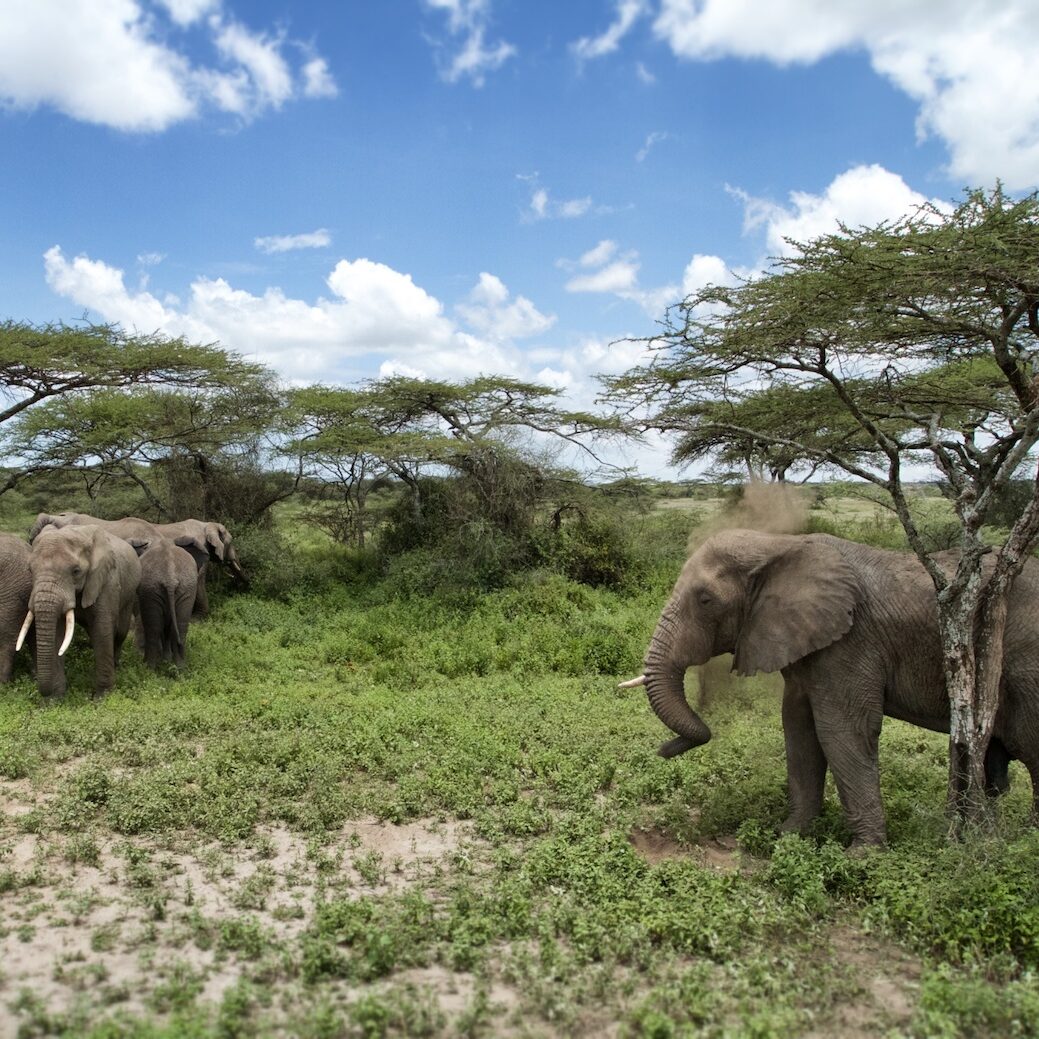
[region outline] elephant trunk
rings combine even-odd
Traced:
[[[72,626],[69,622],[72,611],[56,598],[34,596],[31,606],[36,634],[37,655],[36,666],[38,688],[42,696],[62,696],[66,688],[64,668],[61,658],[70,638]],[[58,633],[60,627],[63,638],[61,647],[58,646]]]
[[[709,741],[712,735],[708,726],[689,705],[684,692],[684,673],[694,661],[683,661],[675,649],[683,640],[678,637],[678,623],[675,604],[670,603],[659,620],[648,650],[645,662],[645,686],[650,705],[656,715],[677,737],[661,745],[658,752],[663,757],[673,757]]]

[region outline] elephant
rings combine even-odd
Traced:
[[[884,714],[939,732],[949,732],[950,708],[944,685],[935,590],[930,576],[915,555],[878,549],[824,534],[778,535],[736,529],[711,536],[689,557],[661,614],[645,656],[645,674],[622,685],[645,687],[652,710],[677,736],[660,747],[659,754],[669,758],[709,741],[712,732],[685,700],[684,671],[723,653],[733,653],[733,670],[742,675],[780,671],[784,680],[782,709],[790,811],[782,830],[803,833],[821,810],[827,766],[833,775],[854,848],[885,844],[886,834],[879,782],[878,741]],[[1021,759],[1031,777],[1035,810],[1039,811],[1039,560],[1030,558],[1011,588],[1005,632],[1001,700],[986,761],[988,793],[994,795],[1006,790],[1008,761]],[[943,552],[935,557],[948,573],[955,569],[956,554]]]
[[[190,539],[195,548],[208,553],[208,561],[201,564],[198,571],[197,591],[194,609],[195,615],[206,616],[209,610],[206,586],[206,573],[208,562],[218,562],[226,566],[232,576],[243,586],[248,587],[248,580],[241,566],[229,532],[223,524],[195,519],[187,519],[174,523],[156,524],[155,529],[163,536],[186,548],[186,543],[181,539]]]
[[[30,547],[24,539],[8,534],[0,534],[0,683],[8,683],[11,678],[19,629],[27,612],[32,585],[32,576],[30,568]]]
[[[121,648],[132,622],[141,570],[136,551],[127,543],[97,525],[43,528],[34,539],[30,556],[32,583],[28,606],[18,641],[19,648],[31,624],[35,623],[37,651],[37,685],[43,697],[62,697],[67,689],[62,658],[73,637],[75,620],[79,620],[87,629],[95,655],[95,695],[111,689]]]
[[[37,532],[49,524],[59,528],[71,525],[98,525],[124,540],[138,539],[149,543],[157,535],[186,546],[177,539],[188,538],[206,560],[199,566],[194,613],[199,616],[207,616],[209,608],[205,577],[208,563],[214,561],[226,565],[234,578],[247,587],[248,580],[241,566],[229,532],[223,524],[195,519],[187,519],[173,523],[157,524],[135,517],[112,520],[97,519],[86,514],[67,512],[57,514],[39,513],[29,535],[29,541],[33,540]]]
[[[158,536],[149,541],[135,538],[129,542],[138,554],[141,567],[141,575],[137,596],[141,638],[138,642],[148,666],[156,670],[164,660],[172,660],[179,671],[184,668],[186,640],[196,596],[198,572],[208,556],[196,560],[184,546]],[[180,539],[194,548],[193,539],[185,537]]]

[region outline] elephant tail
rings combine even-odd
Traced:
[[[167,613],[167,639],[171,648],[176,648],[179,652],[184,650],[184,635],[179,629],[177,621],[176,594],[174,587],[170,586],[166,588],[167,601],[166,605]]]

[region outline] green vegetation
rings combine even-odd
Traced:
[[[634,673],[693,526],[712,503],[660,510],[630,522],[610,554],[627,561],[615,582],[574,581],[571,552],[506,577],[490,590],[426,584],[431,556],[417,550],[390,561],[329,543],[283,516],[276,555],[255,555],[250,593],[213,592],[213,616],[192,628],[191,667],[181,679],[150,673],[129,649],[115,691],[98,704],[87,699],[89,663],[73,648],[68,699],[44,706],[24,671],[0,699],[0,924],[8,950],[0,999],[23,1036],[129,1037],[518,1035],[769,1036],[842,1033],[853,1022],[860,1035],[1036,1035],[1039,958],[1039,839],[1028,825],[1028,778],[1014,766],[998,838],[949,846],[945,838],[945,737],[887,721],[881,766],[892,846],[859,860],[843,854],[846,833],[833,792],[811,838],[775,835],[785,809],[783,746],[775,678],[732,681],[705,708],[716,738],[673,762],[655,756],[661,730],[641,695],[617,690],[616,679]],[[838,495],[818,497],[812,520],[889,538],[882,509]]]

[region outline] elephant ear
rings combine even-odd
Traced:
[[[96,527],[93,534],[88,571],[81,595],[81,605],[85,608],[93,605],[108,582],[113,579],[116,567],[115,553],[104,531]]]
[[[194,560],[197,570],[201,570],[209,561],[209,553],[207,545],[202,539],[191,535],[181,535],[174,539],[174,544],[188,552]]]
[[[734,655],[734,668],[740,675],[751,675],[758,671],[774,672],[838,640],[851,629],[855,607],[861,600],[861,588],[855,573],[835,547],[822,541],[799,539],[760,566],[752,576],[753,586],[749,612],[739,632]]]
[[[211,554],[217,558],[220,562],[224,562],[225,552],[225,547],[221,535],[221,528],[219,524],[211,523],[207,523],[205,527],[206,537],[206,542],[209,547]]]
[[[42,531],[46,527],[54,524],[55,517],[50,514],[43,513],[39,513],[28,534],[28,539],[30,543],[34,542],[36,538]]]

